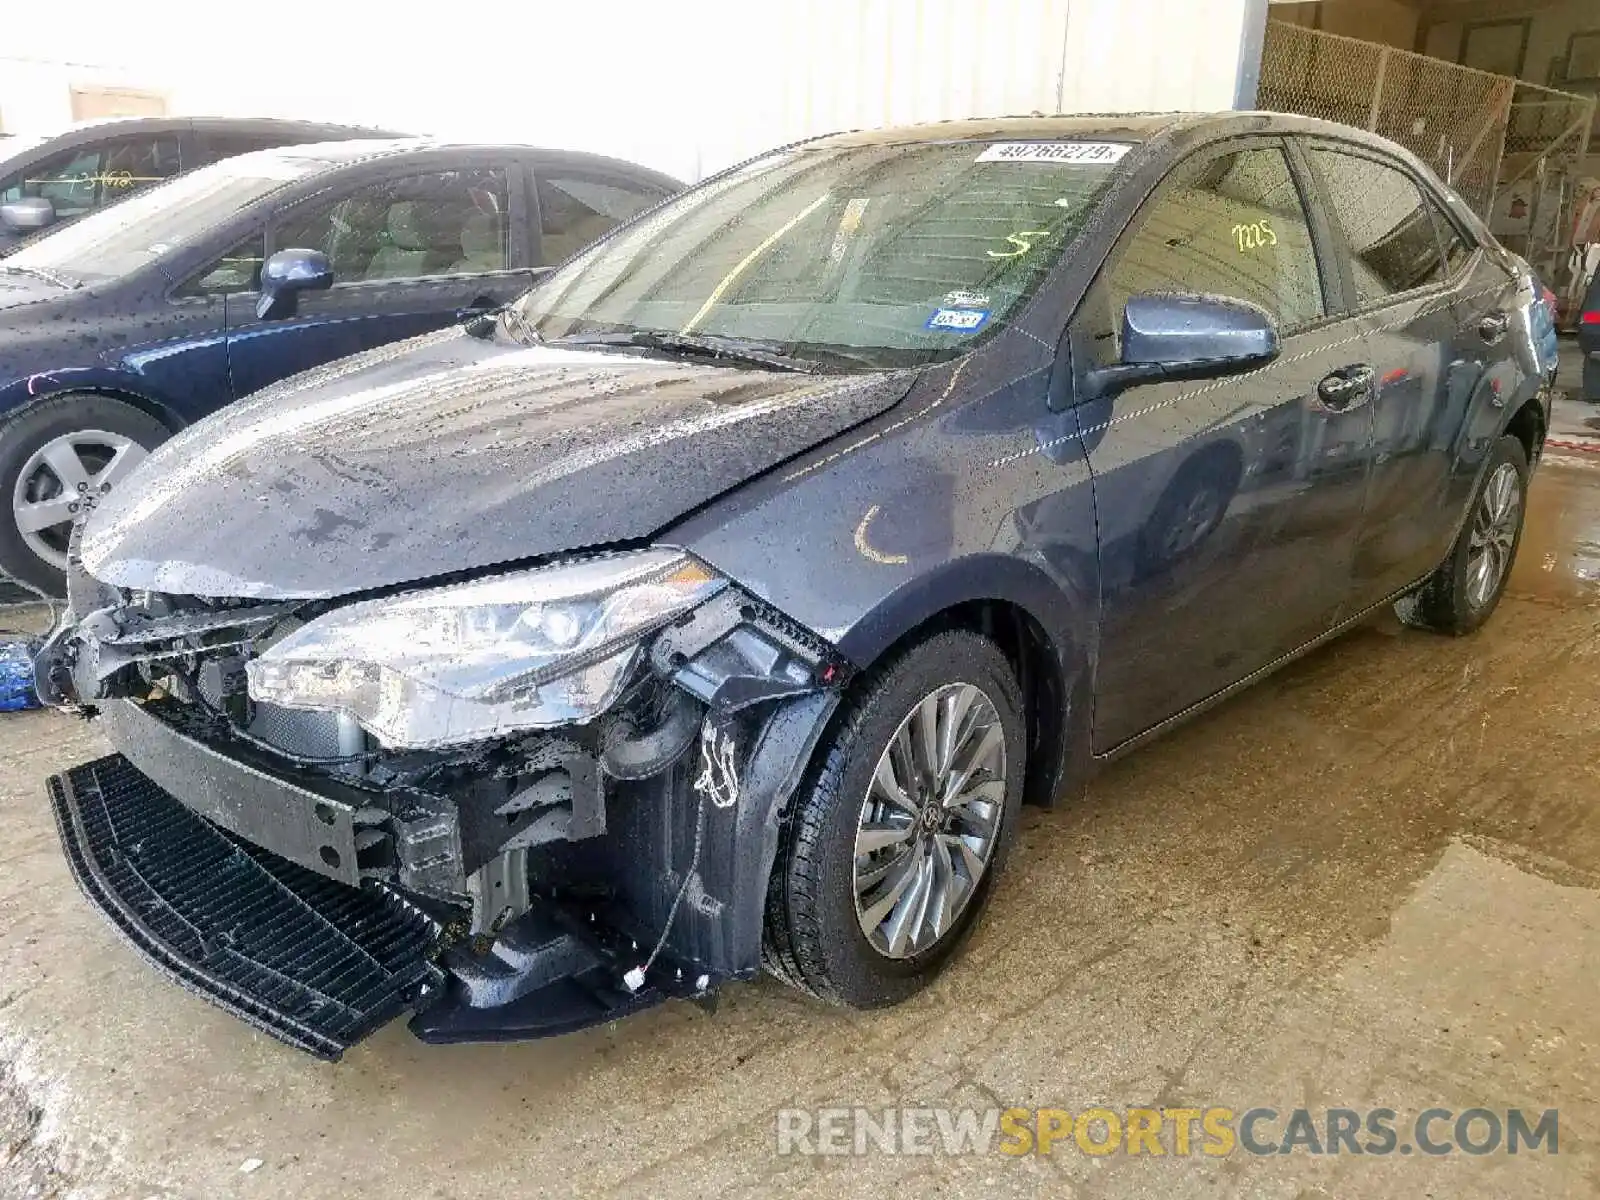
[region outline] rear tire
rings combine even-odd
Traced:
[[[126,403],[95,393],[71,392],[53,396],[13,413],[0,427],[0,571],[55,596],[64,595],[64,554],[71,523],[120,483],[125,471],[171,435],[167,427],[148,414]],[[82,476],[67,481],[41,457],[50,447],[66,448],[71,456],[56,461],[69,468],[75,459]],[[25,531],[18,524],[26,514],[56,515],[44,507],[58,501],[64,523]],[[65,511],[69,503],[78,505],[75,511]],[[81,436],[85,438],[81,445],[72,440]]]
[[[1495,443],[1470,506],[1466,522],[1449,556],[1418,590],[1398,603],[1395,610],[1407,624],[1454,636],[1466,635],[1482,625],[1498,605],[1515,562],[1525,517],[1528,470],[1526,450],[1515,436],[1504,435]]]
[[[764,966],[781,981],[831,1003],[864,1009],[898,1003],[927,986],[968,936],[995,883],[1017,824],[1025,772],[1025,730],[1020,689],[1009,662],[994,644],[973,632],[941,632],[908,649],[861,681],[840,710],[794,803],[770,879],[763,947]],[[934,731],[925,757],[915,758],[926,728]],[[901,803],[890,800],[883,771],[900,791]]]

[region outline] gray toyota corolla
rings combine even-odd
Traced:
[[[550,274],[502,312],[291,378],[165,443],[73,536],[69,610],[36,664],[47,697],[97,717],[116,752],[49,781],[62,839],[78,883],[142,954],[177,979],[279,1038],[329,1057],[403,1011],[427,1041],[535,1037],[600,1023],[671,996],[701,999],[764,968],[823,1000],[862,1007],[896,1002],[926,985],[964,940],[996,883],[1022,805],[1068,796],[1100,765],[1389,604],[1413,625],[1464,635],[1489,617],[1510,571],[1549,411],[1529,322],[1532,282],[1457,198],[1403,148],[1339,126],[1263,114],[972,121],[821,138],[741,164],[643,215]]]

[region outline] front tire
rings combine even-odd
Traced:
[[[67,540],[73,523],[108,493],[155,447],[170,436],[169,429],[143,411],[104,395],[78,392],[55,395],[15,412],[0,428],[0,571],[55,596],[63,595]]]
[[[1451,553],[1419,590],[1397,604],[1397,612],[1406,623],[1458,637],[1480,628],[1498,605],[1515,561],[1525,517],[1528,476],[1527,455],[1522,443],[1514,436],[1504,435],[1494,444],[1462,530]]]
[[[929,984],[968,935],[994,884],[1016,826],[1025,773],[1025,729],[1020,688],[1009,662],[994,644],[974,633],[952,630],[929,637],[865,678],[842,708],[792,809],[770,883],[764,935],[764,964],[779,979],[831,1003],[864,1009],[899,1003]]]

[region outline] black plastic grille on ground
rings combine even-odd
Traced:
[[[437,930],[430,919],[389,894],[342,885],[233,838],[187,809],[116,754],[49,778],[49,788],[68,862],[81,888],[143,955],[180,983],[284,1042],[329,1060],[334,1058],[400,1012],[430,972],[424,956]]]

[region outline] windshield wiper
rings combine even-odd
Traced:
[[[654,330],[635,330],[630,332],[598,334],[578,334],[549,340],[544,344],[561,347],[633,347],[693,354],[764,367],[768,369],[800,373],[817,373],[820,364],[786,354],[775,344],[719,335],[692,335]]]
[[[71,290],[82,286],[82,282],[42,268],[16,265],[8,262],[0,262],[0,271],[31,276],[67,290]]]

